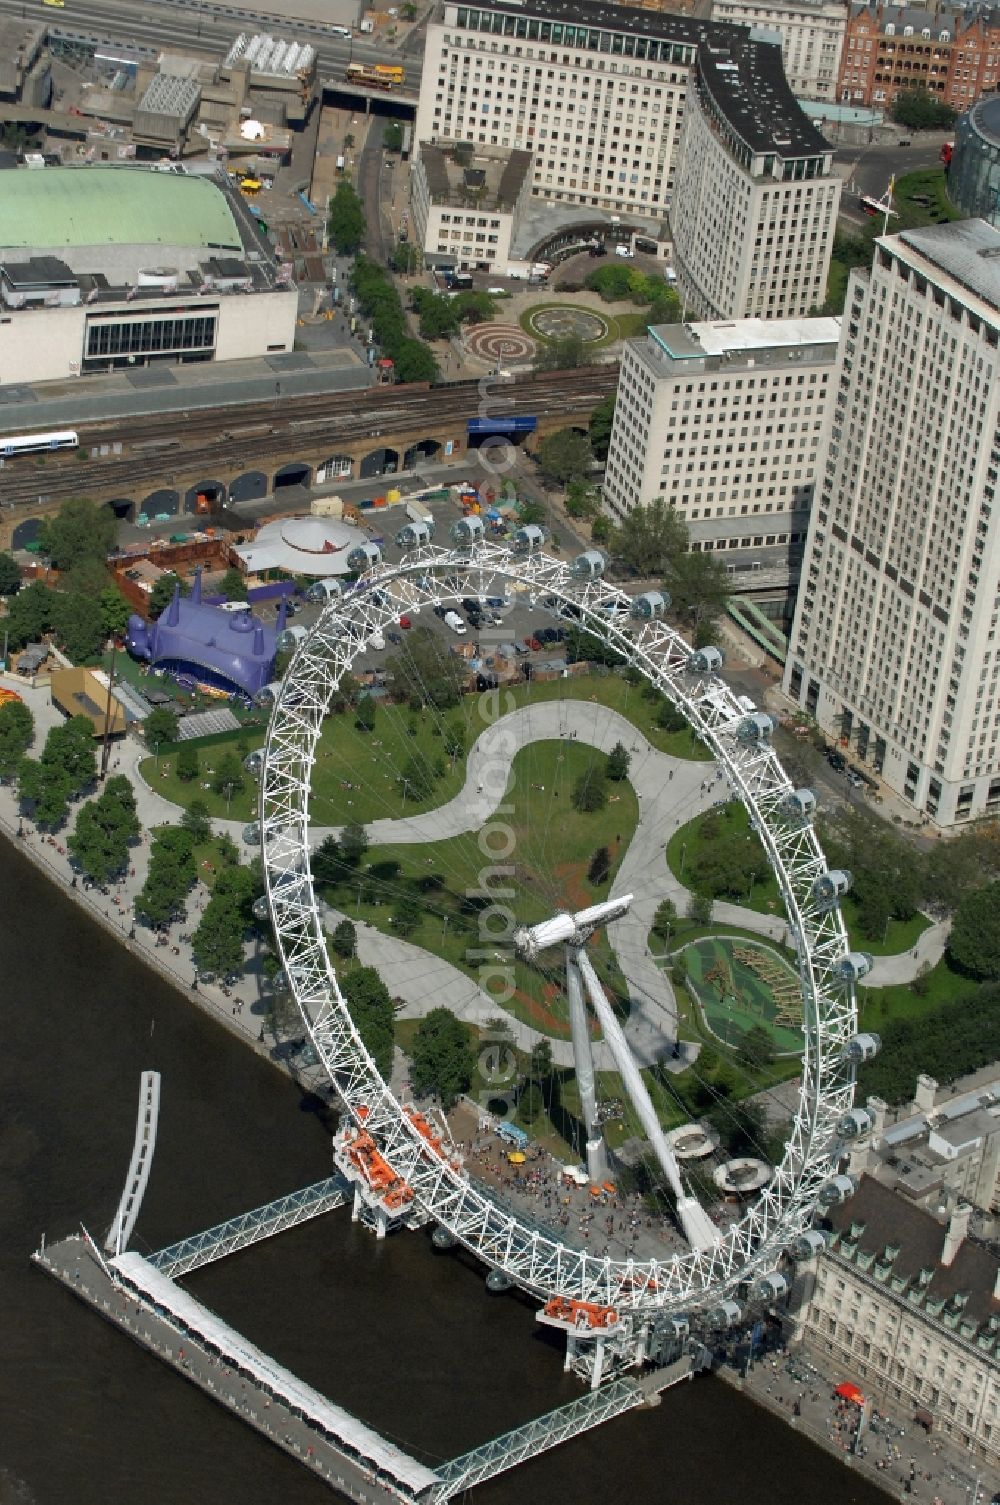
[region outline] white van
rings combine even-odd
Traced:
[[[233,613],[250,612],[252,609],[248,602],[239,600],[228,600],[220,604],[220,609],[229,613]]]
[[[456,612],[452,611],[447,611],[443,619],[446,626],[454,633],[458,636],[464,636],[467,632],[466,624]]]
[[[664,271],[664,277],[668,284],[674,285],[677,281],[677,275],[674,269],[668,266]]]

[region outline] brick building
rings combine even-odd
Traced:
[[[959,111],[964,111],[982,94],[995,91],[1000,83],[1000,12],[988,9],[967,10],[944,5],[929,9],[854,3],[850,8],[840,67],[838,98],[848,104],[889,108],[900,89],[922,88]]]

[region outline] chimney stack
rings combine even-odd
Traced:
[[[933,1112],[935,1096],[939,1085],[936,1080],[925,1074],[919,1074],[914,1101],[914,1107],[916,1112],[929,1115]]]
[[[946,1267],[950,1267],[967,1235],[973,1208],[969,1203],[960,1203],[951,1214],[940,1258],[940,1264]]]
[[[873,1142],[881,1139],[884,1135],[887,1113],[887,1103],[882,1099],[876,1096],[871,1096],[867,1099],[866,1106],[872,1120],[871,1138]]]

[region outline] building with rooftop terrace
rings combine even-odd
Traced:
[[[841,186],[833,171],[833,149],[799,106],[785,79],[779,44],[745,36],[724,47],[707,41],[700,46],[687,100],[671,222],[679,290],[688,313],[702,319],[802,318],[818,311],[824,303]]]
[[[520,215],[531,193],[532,153],[518,149],[443,143],[421,143],[410,180],[414,236],[426,255],[432,258],[448,257],[460,269],[504,272],[510,259],[511,244],[519,226]]]
[[[854,1380],[879,1410],[911,1425],[914,1421],[966,1448],[975,1464],[995,1469],[1000,1463],[1000,1261],[986,1245],[968,1236],[972,1207],[960,1204],[947,1219],[937,1218],[865,1175],[855,1196],[829,1212],[828,1248],[810,1268],[800,1269],[791,1297],[799,1306],[793,1321],[796,1334],[826,1374],[835,1370]]]
[[[661,498],[674,507],[690,529],[693,550],[722,551],[736,589],[788,588],[796,581],[805,539],[824,430],[835,385],[839,319],[819,318],[796,320],[742,320],[657,326],[625,344],[604,484],[606,508],[619,522],[633,509]]]
[[[791,91],[802,99],[836,102],[840,63],[847,22],[847,0],[703,0],[698,10],[718,21],[725,21],[774,32],[780,37],[784,69]]]
[[[293,349],[298,298],[287,269],[280,266],[242,198],[224,175],[200,176],[139,166],[93,165],[0,171],[0,386],[163,363],[237,359]]]
[[[475,146],[527,151],[534,155],[531,193],[554,205],[574,204],[634,217],[664,215],[669,207],[688,83],[700,40],[724,47],[746,33],[740,28],[676,13],[584,0],[483,0],[475,6],[445,2],[428,25],[414,138],[421,143],[465,141]]]
[[[974,219],[901,232],[877,240],[872,267],[851,274],[843,319],[836,395],[813,508],[784,682],[788,695],[927,819],[944,828],[1000,812],[1000,594],[995,563],[1000,554],[1000,371],[1000,231]]]

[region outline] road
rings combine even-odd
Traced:
[[[940,150],[944,142],[953,139],[954,131],[918,133],[913,136],[909,147],[884,144],[844,147],[836,152],[837,169],[845,174],[841,215],[862,223],[867,218],[857,207],[857,199],[863,195],[880,199],[885,193],[891,177],[921,170],[940,167]]]

